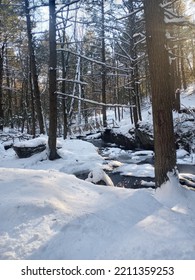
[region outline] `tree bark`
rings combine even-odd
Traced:
[[[102,56],[102,63],[104,63],[102,66],[102,74],[101,72],[102,80],[102,101],[105,105],[106,103],[106,69],[105,65],[104,65],[106,61],[106,57],[105,42],[105,19],[104,2],[106,0],[102,0],[101,5],[101,17],[102,21],[101,30],[101,37],[102,44],[101,48],[102,48],[101,52]],[[106,107],[107,106],[103,106],[102,110],[103,118],[103,126],[106,127],[107,125]]]
[[[169,60],[168,53],[166,49],[166,41],[165,32],[164,13],[162,7],[161,9],[162,0],[145,0],[144,5],[146,28],[146,37],[148,53],[150,77],[151,78],[152,98],[153,121],[154,129],[154,138],[155,160],[155,173],[156,187],[159,187],[168,180],[167,172],[171,171],[175,171],[176,161],[175,139],[174,138],[173,122],[171,98],[169,79]]]
[[[31,26],[31,21],[29,11],[29,0],[25,0],[25,9],[27,25],[28,44],[29,48],[30,63],[31,69],[32,78],[34,89],[34,93],[36,108],[37,116],[39,124],[40,132],[40,133],[44,134],[45,132],[44,127],[44,123],[43,119],[41,102],[39,85],[38,84],[38,79],[36,63],[35,57],[35,53],[33,43],[32,33]]]
[[[55,0],[49,0],[49,137],[48,141],[49,149],[49,159],[52,160],[59,158],[59,156],[57,153],[56,145],[57,131],[57,104],[56,83],[56,72],[57,62],[56,41],[56,21],[55,4]]]
[[[12,129],[13,129],[14,125],[13,124],[13,119],[12,102],[12,96],[11,81],[12,77],[11,79],[11,74],[9,68],[8,57],[8,53],[7,44],[6,46],[5,56],[6,74],[6,78],[7,92],[7,96],[8,100],[7,105],[8,106],[7,113],[7,119],[9,120],[9,124]]]
[[[4,122],[4,117],[3,102],[3,92],[2,88],[3,80],[3,67],[4,51],[4,42],[1,48],[0,57],[0,130],[3,130]]]
[[[66,77],[66,66],[64,65],[68,65],[69,55],[69,53],[68,52],[67,57],[65,60],[65,56],[64,51],[61,51],[61,55],[62,71],[62,79],[63,77],[62,85],[61,89],[62,93],[65,93],[66,85],[65,79]],[[67,109],[66,101],[65,96],[62,100],[62,104],[63,120],[63,138],[65,139],[67,138],[68,130],[68,126]],[[65,30],[63,31],[62,42],[61,47],[64,48],[65,42]],[[65,26],[64,27],[65,29]]]
[[[183,89],[186,90],[187,89],[187,85],[185,72],[184,67],[184,54],[183,47],[181,44],[181,50],[180,48],[181,56],[181,73],[182,77]]]
[[[134,2],[133,0],[129,0],[128,7],[128,11],[131,15],[132,12],[132,14],[129,18],[129,38],[130,36],[129,45],[129,53],[131,58],[130,69],[130,75],[131,79],[130,84],[131,88],[130,92],[131,92],[132,105],[134,105],[133,110],[133,119],[135,127],[137,127],[137,125],[140,118],[141,121],[141,111],[139,107],[140,105],[139,99],[138,84],[138,77],[137,58],[137,52],[135,42],[134,35],[136,32],[135,28],[136,22],[136,16],[137,15],[133,14],[134,10]]]

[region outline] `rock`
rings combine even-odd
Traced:
[[[115,143],[116,145],[125,147],[127,149],[136,149],[136,148],[148,150],[154,150],[154,144],[153,127],[150,123],[144,122],[140,122],[136,128],[137,129],[131,129],[126,135],[122,135],[120,132],[118,133],[114,130],[110,129],[106,129],[102,135],[102,139],[106,142]],[[194,123],[191,119],[187,119],[187,120],[176,123],[174,123],[174,128],[176,148],[182,148],[191,153],[193,148],[195,145],[195,137],[194,139],[195,132],[195,128]]]
[[[7,144],[4,144],[4,149],[7,150],[11,148],[12,148],[13,144],[14,143],[8,143],[10,144],[5,143]]]
[[[127,149],[133,149],[137,148],[137,144],[135,140],[135,137],[134,132],[131,131],[130,130],[128,135],[124,135],[119,133],[120,134],[115,133],[112,129],[106,129],[102,135],[102,138],[105,142],[114,143],[119,146],[125,147]]]
[[[127,149],[134,149],[139,148],[149,150],[154,150],[154,141],[152,127],[150,124],[144,123],[143,124],[139,124],[137,128],[135,130],[133,129],[129,130],[129,133],[126,135],[118,134],[114,132],[114,131],[110,129],[106,129],[102,136],[102,139],[106,142],[114,143],[118,145],[118,146],[122,146],[126,148]]]
[[[13,148],[19,158],[27,158],[33,155],[34,154],[39,153],[45,150],[46,148],[46,144],[41,144],[35,147],[30,147],[24,146],[26,147],[18,146],[13,146]]]
[[[92,169],[88,175],[88,178],[85,180],[91,182],[95,184],[104,184],[108,186],[114,186],[114,185],[111,179],[105,172],[102,168],[98,167],[95,167],[93,170]]]
[[[141,149],[152,150],[154,150],[154,144],[153,127],[148,123],[140,123],[135,130],[135,135],[137,140],[139,144]]]
[[[192,149],[195,143],[194,134],[195,136],[195,128],[194,123],[188,120],[184,122],[175,126],[175,130],[176,144],[177,148],[182,148],[189,152],[190,154],[192,151]]]
[[[17,141],[13,146],[14,151],[15,151],[19,158],[27,158],[33,155],[34,154],[39,153],[45,150],[46,148],[46,138],[44,137],[38,137],[30,140],[22,141]]]

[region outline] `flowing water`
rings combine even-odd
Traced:
[[[98,148],[100,154],[105,160],[105,165],[113,162],[114,160],[118,164],[128,165],[137,166],[137,169],[145,169],[146,164],[154,166],[154,156],[152,155],[152,151],[148,152],[149,151],[127,150],[112,144],[106,143],[101,139],[94,139],[92,140],[87,140]],[[113,182],[115,186],[119,187],[132,188],[134,189],[139,188],[155,188],[154,181],[154,176],[149,175],[149,176],[138,176],[130,175],[126,176],[121,174],[123,172],[116,172],[118,167],[114,167],[113,170],[105,171],[109,176]],[[177,165],[179,173],[189,173],[195,175],[195,165],[189,164],[179,164]],[[77,174],[79,178],[83,179],[87,178],[88,173]],[[134,174],[137,174],[136,169]]]

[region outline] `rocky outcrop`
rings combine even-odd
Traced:
[[[153,127],[148,123],[140,123],[135,130],[135,139],[137,140],[138,144],[141,149],[152,150],[154,150],[154,144]]]
[[[137,148],[149,150],[153,150],[154,148],[154,143],[153,134],[151,126],[151,125],[143,123],[145,124],[139,124],[135,130],[133,129],[129,130],[129,131],[126,135],[120,134],[122,133],[117,133],[110,129],[106,129],[104,133],[102,134],[102,138],[105,142],[114,143],[119,146],[125,147],[127,149],[135,149]]]
[[[122,135],[124,134],[114,132],[112,129],[106,129],[102,135],[102,139],[106,142],[110,143],[114,143],[119,146],[125,147],[127,149],[133,149],[137,148],[137,144],[135,140],[135,136],[134,131],[128,131],[130,132],[126,135]]]
[[[186,151],[191,152],[195,147],[195,128],[194,121],[187,120],[187,121],[180,123],[179,123],[175,126],[175,130],[176,142],[177,147],[181,147],[185,149]]]
[[[110,129],[106,129],[101,138],[106,142],[115,143],[116,145],[125,147],[127,149],[133,149],[138,148],[148,150],[154,150],[154,143],[153,128],[151,124],[146,122],[140,122],[136,128],[137,129],[132,129],[125,135],[116,132]],[[195,149],[195,130],[194,121],[186,120],[185,122],[179,123],[174,124],[174,128],[176,148],[182,148],[189,152]]]

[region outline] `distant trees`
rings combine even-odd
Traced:
[[[127,77],[128,82],[125,87],[129,92],[129,103],[133,106],[131,110],[131,118],[136,128],[139,120],[142,120],[141,114],[140,101],[140,97],[141,93],[140,86],[141,66],[140,62],[143,58],[143,53],[145,50],[145,46],[140,47],[143,41],[145,42],[145,32],[144,25],[142,21],[142,15],[143,17],[142,8],[142,2],[141,7],[139,1],[132,0],[124,1],[128,13],[129,14],[125,23],[125,32],[124,32],[121,46],[123,56],[127,56],[128,60],[126,62],[126,66],[128,70],[127,75],[128,73],[128,79]]]
[[[17,15],[18,15],[18,11],[17,7],[18,1],[15,1],[16,8],[12,6],[13,2],[14,1],[2,0],[0,2],[0,16],[1,14],[0,21],[0,131],[1,129],[2,131],[6,121],[5,118],[6,113],[5,112],[6,108],[5,107],[4,92],[5,94],[4,86],[4,82],[6,83],[9,81],[4,77],[6,77],[6,73],[8,73],[8,51],[6,50],[9,46],[10,43],[14,40],[15,40],[18,33],[19,27]]]

